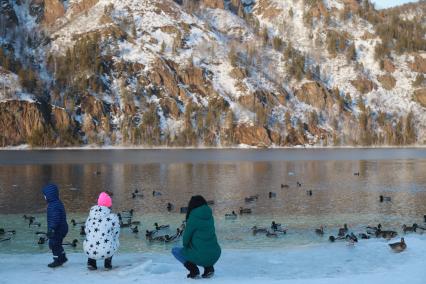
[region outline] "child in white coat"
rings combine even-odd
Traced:
[[[102,192],[98,199],[98,205],[92,207],[88,219],[86,220],[85,227],[86,238],[83,244],[83,248],[88,258],[87,266],[89,270],[96,270],[97,266],[96,261],[98,260],[105,259],[104,263],[105,269],[112,269],[112,258],[119,247],[119,240],[120,226],[118,216],[115,214],[111,213],[112,199],[107,193]]]

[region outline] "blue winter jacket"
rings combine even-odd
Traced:
[[[68,226],[66,218],[66,214],[64,206],[62,202],[59,198],[59,194],[57,186],[53,184],[49,184],[43,188],[43,193],[48,203],[47,211],[47,215],[48,231],[54,231],[54,239],[58,240],[63,238],[67,235],[68,231]]]

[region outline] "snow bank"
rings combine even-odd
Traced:
[[[405,283],[416,284],[425,283],[426,272],[424,268],[426,264],[426,236],[410,235],[405,237],[408,247],[406,251],[398,254],[391,251],[388,246],[387,241],[375,239],[363,241],[353,247],[343,243],[326,244],[297,247],[292,249],[260,250],[224,250],[222,257],[216,266],[216,274],[214,278],[208,281],[212,283],[236,283],[242,281],[246,284],[257,283],[371,283]],[[52,260],[50,254],[34,255],[0,255],[0,262],[1,272],[0,283],[26,283],[28,278],[33,283],[118,283],[129,283],[133,282],[144,283],[193,283],[193,281],[185,279],[186,271],[171,255],[158,253],[148,253],[144,254],[121,254],[114,257],[113,261],[114,269],[110,271],[99,270],[94,272],[88,271],[85,267],[86,260],[83,254],[69,254],[69,262],[63,267],[52,271],[45,265]],[[97,263],[100,268],[102,263]]]

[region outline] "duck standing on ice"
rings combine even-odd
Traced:
[[[401,238],[401,241],[399,242],[394,243],[390,244],[389,245],[392,250],[396,252],[400,252],[404,251],[407,247],[406,243],[405,242],[404,238]]]

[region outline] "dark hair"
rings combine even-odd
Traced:
[[[207,203],[205,199],[200,195],[195,195],[197,196],[192,196],[189,202],[188,207],[188,208],[186,216],[186,220],[188,220],[190,214],[192,210],[193,210],[204,205],[207,205]]]

